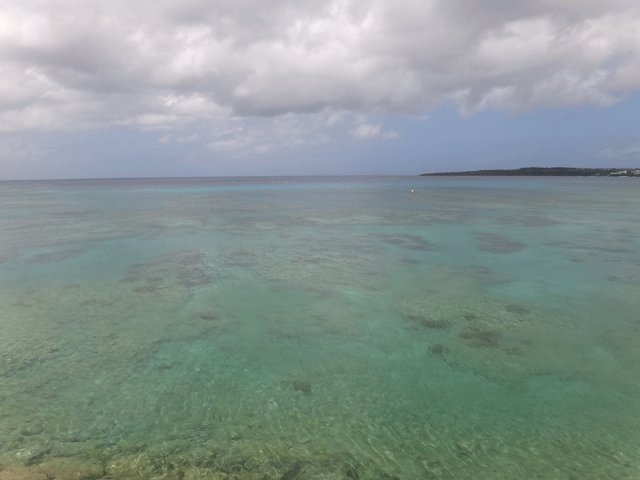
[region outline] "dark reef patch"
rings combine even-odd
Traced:
[[[178,273],[177,271],[178,282],[183,285],[190,287],[206,285],[212,283],[212,277],[206,272],[206,257],[203,253],[197,252],[189,255],[181,259],[178,263]]]
[[[214,321],[219,319],[219,315],[215,312],[209,311],[198,312],[197,317],[200,319],[210,321]]]
[[[435,320],[428,317],[420,316],[410,316],[407,318],[418,325],[428,329],[447,329],[452,325],[448,321],[444,320]]]
[[[543,227],[560,224],[560,222],[546,217],[542,215],[534,214],[526,214],[522,215],[516,215],[499,218],[496,222],[497,224],[506,225],[518,225],[528,227]]]
[[[410,265],[418,265],[424,262],[421,261],[416,259],[410,258],[405,258],[407,257],[403,258],[399,258],[398,261],[405,264]]]
[[[429,349],[429,353],[430,353],[435,356],[442,356],[448,353],[449,351],[450,350],[443,345],[441,344],[433,344]]]
[[[205,254],[196,250],[186,250],[160,256],[147,263],[138,263],[130,265],[121,281],[125,283],[139,284],[133,289],[139,293],[153,293],[158,291],[169,282],[174,281],[181,285],[188,287],[193,287],[211,284],[213,279],[209,272],[208,258]]]
[[[83,249],[67,249],[63,250],[40,254],[35,255],[26,259],[25,263],[29,264],[36,263],[44,263],[55,262],[64,260],[78,256],[87,251]]]
[[[238,249],[227,252],[224,256],[224,265],[228,267],[236,267],[245,268],[252,267],[256,265],[256,257],[255,253],[249,250],[245,249]]]
[[[476,328],[470,328],[464,330],[458,334],[458,337],[469,341],[469,346],[481,348],[483,347],[496,348],[501,344],[502,335],[499,331]]]
[[[518,241],[511,240],[506,237],[497,234],[480,232],[476,232],[475,235],[476,239],[480,242],[477,248],[478,250],[493,253],[507,254],[522,250],[527,247],[526,245]]]
[[[631,275],[628,275],[627,278],[623,278],[619,276],[615,275],[607,275],[606,278],[608,281],[615,282],[625,283],[633,285],[637,285],[640,281],[636,279]]]
[[[382,242],[398,246],[398,247],[410,250],[419,251],[435,251],[440,248],[436,245],[432,244],[421,237],[416,235],[404,234],[377,234],[377,236]]]
[[[522,349],[519,345],[513,345],[503,348],[503,350],[506,354],[510,355],[515,356],[523,355],[524,353]]]
[[[529,310],[522,306],[517,304],[507,304],[509,305],[505,305],[505,309],[507,312],[512,313],[518,315],[524,315],[529,313]]]
[[[470,265],[462,268],[463,273],[471,276],[478,285],[488,287],[500,285],[508,283],[509,279],[498,273],[494,270],[488,267],[479,265]]]
[[[155,285],[145,285],[147,284],[134,288],[135,293],[149,294],[158,293],[160,289]]]
[[[311,383],[307,381],[303,380],[296,380],[292,383],[294,391],[299,391],[307,395],[312,393],[312,390]]]
[[[583,241],[571,242],[563,241],[547,242],[543,245],[551,247],[559,247],[569,249],[583,250],[592,252],[596,254],[600,252],[612,254],[635,254],[635,250],[627,247],[627,242],[621,242],[626,245],[619,246],[611,245],[612,241],[611,239],[603,239],[603,243],[607,242],[607,246],[591,241]]]

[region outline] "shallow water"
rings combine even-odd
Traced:
[[[101,180],[0,183],[0,479],[122,478],[300,480],[457,479],[640,479],[640,253],[640,183],[637,179],[366,177]]]

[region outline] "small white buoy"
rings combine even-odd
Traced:
[[[412,189],[411,191],[412,193],[416,191]]]

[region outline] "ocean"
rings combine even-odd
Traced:
[[[640,179],[545,177],[261,177],[133,179],[0,182],[0,479],[312,480],[514,479],[617,480],[640,478]]]

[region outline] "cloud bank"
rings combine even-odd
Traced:
[[[271,133],[275,142],[325,142],[327,129],[341,121],[351,136],[358,139],[393,139],[398,135],[368,122],[368,114],[394,112],[418,116],[442,103],[452,103],[463,116],[485,109],[498,109],[518,113],[537,107],[550,108],[581,104],[610,105],[626,92],[640,89],[640,4],[635,0],[547,0],[484,2],[473,0],[336,0],[208,1],[200,0],[139,2],[68,0],[7,0],[0,5],[0,131],[6,134],[70,129],[124,127],[146,131],[180,130],[207,124],[215,133],[207,141],[210,148],[220,151],[240,148],[270,148],[261,138]],[[199,137],[159,134],[162,142],[189,142]],[[252,119],[250,124],[237,125],[238,119]]]

